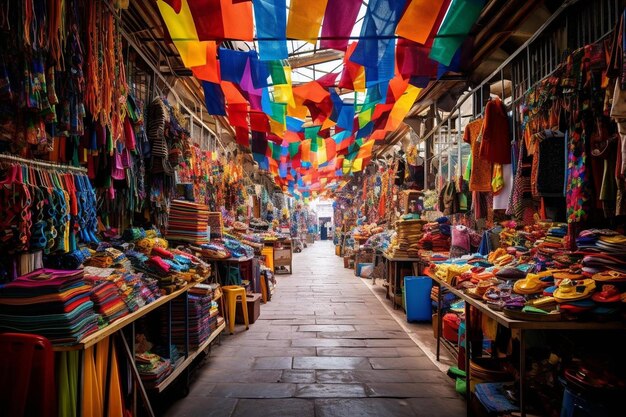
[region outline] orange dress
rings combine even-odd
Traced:
[[[477,141],[483,126],[483,118],[471,122],[466,126],[463,139],[467,143],[471,145],[472,152],[471,155],[471,172],[469,182],[469,187],[470,191],[488,192],[493,190],[491,184],[492,178],[492,163],[486,160],[480,158],[479,154],[480,146],[480,142]]]

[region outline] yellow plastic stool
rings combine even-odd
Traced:
[[[229,329],[231,335],[234,334],[235,319],[237,299],[241,296],[242,304],[242,311],[247,331],[249,328],[249,323],[246,298],[246,291],[244,287],[236,286],[230,285],[232,286],[222,286],[221,288],[224,294],[227,306]]]
[[[266,281],[266,277],[262,274],[260,278],[260,284],[262,297],[263,303],[267,303],[268,299],[268,290]]]

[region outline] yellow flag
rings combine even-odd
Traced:
[[[199,41],[193,18],[187,0],[181,0],[181,9],[178,15],[172,7],[162,0],[157,0],[157,4],[162,17],[166,25],[171,38],[179,53],[184,64],[188,68],[202,66],[206,63],[208,41]]]
[[[409,84],[406,90],[399,100],[397,100],[391,112],[388,120],[387,127],[391,130],[395,130],[404,119],[410,110],[414,103],[421,90],[421,88],[416,87],[410,84]]]
[[[291,0],[288,20],[286,34],[288,38],[303,40],[315,45],[318,36],[328,0]]]
[[[290,107],[296,107],[295,103],[292,88],[291,71],[291,67],[284,67],[284,71],[286,80],[286,84],[276,85],[274,87],[274,102],[286,103]]]

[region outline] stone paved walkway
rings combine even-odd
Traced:
[[[455,393],[452,381],[440,371],[391,316],[362,280],[353,275],[353,270],[343,269],[343,260],[335,255],[330,242],[317,242],[299,254],[294,254],[294,275],[278,275],[278,285],[271,302],[261,306],[261,318],[246,331],[243,326],[237,326],[234,336],[223,335],[221,346],[214,347],[209,358],[194,379],[189,395],[175,403],[167,412],[166,416],[187,417],[314,417],[390,416],[459,417],[465,415],[465,402]]]

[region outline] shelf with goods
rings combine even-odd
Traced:
[[[194,287],[198,283],[190,283],[184,287],[170,294],[161,297],[153,302],[142,307],[136,311],[116,321],[96,332],[86,337],[76,344],[65,346],[54,346],[54,351],[64,351],[83,350],[93,346],[102,340],[121,330],[149,313],[171,301]]]
[[[193,361],[213,343],[218,336],[222,333],[226,326],[224,321],[217,329],[212,332],[210,336],[198,349],[191,353],[185,358],[180,358],[177,362],[173,372],[165,379],[160,383],[155,386],[152,390],[161,393],[185,371]]]

